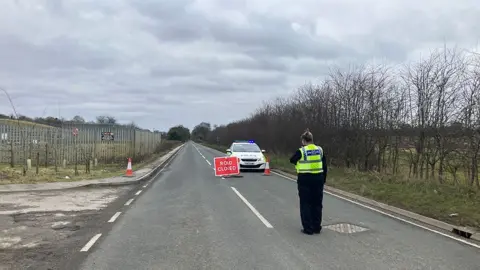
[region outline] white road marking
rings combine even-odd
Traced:
[[[135,195],[137,196],[143,191],[141,190],[140,190],[136,192]]]
[[[209,165],[209,166],[213,166],[212,165],[209,160],[205,157],[195,145],[193,145],[196,150],[204,159]],[[214,167],[213,170],[215,170]]]
[[[134,199],[133,198],[129,200],[125,203],[125,207],[126,206],[130,205],[133,201]]]
[[[273,226],[257,211],[244,197],[240,194],[236,188],[232,187],[231,188],[237,195],[250,209],[264,224],[267,228],[273,228]]]
[[[121,212],[117,212],[110,218],[111,219],[107,221],[110,223],[114,222],[119,216],[120,216]]]
[[[79,251],[84,252],[85,252],[89,250],[101,236],[103,234],[97,234],[91,238],[89,242],[87,242],[87,244]]]
[[[403,222],[423,229],[431,232],[451,239],[468,245],[474,247],[478,249],[480,249],[480,245],[464,240],[442,232],[438,231],[416,223],[394,215],[388,213],[378,209],[369,206],[352,200],[327,191],[323,191],[327,194],[349,202],[353,204],[357,205],[370,210],[381,214],[389,217]],[[297,181],[291,178],[275,172],[272,172],[275,174],[291,181],[292,181],[296,182]]]
[[[144,185],[141,187],[146,188],[148,186],[148,183]]]

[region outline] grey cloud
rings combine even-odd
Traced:
[[[0,85],[8,89],[21,113],[32,116],[40,116],[47,107],[48,113],[69,118],[79,114],[92,121],[96,115],[109,114],[124,122],[134,121],[142,126],[166,129],[179,123],[191,127],[202,121],[220,124],[246,116],[266,99],[285,94],[294,88],[325,75],[332,66],[343,66],[352,62],[361,63],[376,57],[391,62],[404,61],[411,52],[424,46],[440,46],[444,41],[475,46],[480,30],[478,1],[460,0],[454,3],[445,1],[414,4],[416,10],[407,7],[413,4],[413,0],[381,2],[374,0],[340,2],[304,0],[294,2],[283,0],[256,2],[254,11],[249,0],[224,1],[164,0],[90,0],[80,1],[38,0],[35,5],[43,5],[45,10],[27,8],[32,2],[20,0],[18,5],[5,4],[0,13]],[[0,107],[10,114],[7,100],[0,97]],[[33,23],[49,26],[32,32]],[[366,5],[373,7],[367,15],[363,10]],[[291,24],[302,25],[298,31]]]
[[[174,1],[162,0],[157,1],[155,0],[134,0],[129,2],[132,7],[136,9],[143,14],[154,19],[169,21],[177,20],[180,16],[181,17],[185,15],[185,8],[195,2],[194,0],[178,0]]]
[[[295,57],[310,56],[333,59],[340,55],[351,54],[352,50],[328,37],[312,38],[294,31],[289,20],[252,14],[247,15],[249,26],[241,27],[227,22],[221,23],[211,21],[200,14],[188,8],[194,1],[184,0],[186,1],[157,1],[135,2],[135,7],[141,12],[155,21],[153,25],[146,26],[148,30],[155,34],[162,42],[182,42],[199,40],[203,38],[212,38],[219,42],[238,46],[241,51],[255,57],[270,56],[282,56]]]
[[[303,58],[298,61],[297,61],[291,65],[290,73],[292,74],[301,75],[306,75],[311,76],[313,77],[322,75],[328,73],[332,63],[328,61],[318,61],[312,58]]]
[[[298,33],[293,30],[289,21],[276,18],[271,18],[262,16],[250,15],[248,19],[254,27],[245,27],[231,26],[227,28],[217,25],[213,25],[211,29],[212,36],[219,41],[234,44],[244,48],[244,52],[256,56],[268,55],[273,57],[276,56],[286,56],[295,58],[299,57],[310,56],[326,59],[332,59],[345,54],[351,54],[351,51],[343,45],[339,44],[329,37],[323,37],[313,38]]]
[[[203,95],[211,93],[213,97],[216,93],[242,92],[246,90],[238,85],[232,84],[232,82],[223,83],[221,82],[225,82],[225,78],[218,77],[211,79],[207,77],[200,77],[190,76],[192,77],[172,78],[163,90],[166,91],[174,91],[178,93],[196,93],[199,95]]]
[[[56,14],[61,14],[61,13],[63,10],[63,1],[61,0],[47,0],[46,3],[46,7],[51,11]]]
[[[238,68],[249,69],[274,70],[277,71],[286,71],[288,70],[288,66],[284,61],[276,59],[275,58],[271,59],[265,56],[259,56],[261,57],[254,58],[250,61],[241,62],[236,65]]]
[[[203,34],[203,27],[207,22],[203,17],[196,13],[192,12],[188,12],[186,8],[195,2],[192,0],[161,1],[145,0],[131,1],[132,6],[138,10],[142,14],[150,18],[154,22],[144,26],[147,30],[155,34],[155,36],[164,42],[190,42],[202,38]]]
[[[0,60],[3,63],[2,67],[4,71],[15,72],[19,72],[38,71],[43,69],[56,68],[61,68],[66,69],[79,67],[89,69],[102,69],[113,63],[114,59],[99,51],[95,51],[84,46],[78,41],[63,37],[56,38],[51,40],[46,44],[38,45],[33,44],[14,36],[10,35],[0,35]]]
[[[177,77],[181,77],[188,76],[201,73],[206,73],[209,71],[198,66],[185,64],[181,64],[165,62],[152,68],[150,72],[153,77],[170,78]]]
[[[407,8],[400,10],[395,14],[372,28],[371,35],[375,35],[380,42],[387,40],[390,42],[382,42],[389,47],[397,47],[386,52],[388,57],[392,57],[394,53],[399,53],[405,55],[412,50],[423,44],[427,44],[448,42],[453,41],[457,43],[474,43],[478,38],[478,34],[480,31],[479,19],[480,13],[480,4],[475,8],[467,10],[453,7],[442,12],[437,11],[434,9],[425,11],[411,8]],[[380,53],[385,46],[380,45]],[[373,48],[374,51],[379,48]]]

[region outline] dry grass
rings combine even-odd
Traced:
[[[0,124],[17,125],[29,127],[33,127],[33,126],[45,128],[55,128],[55,127],[47,125],[37,123],[26,121],[10,119],[0,119]]]
[[[77,153],[79,162],[84,159],[93,155],[97,159],[99,163],[114,163],[119,160],[123,160],[133,154],[132,142],[126,142],[120,141],[118,142],[103,142],[88,144],[66,145],[61,146],[49,145],[48,148],[48,154],[50,166],[54,166],[53,161],[55,158],[55,149],[56,149],[59,161],[63,157],[67,159],[68,163],[73,163],[75,159],[75,153]],[[34,146],[31,151],[27,148],[27,156],[32,159],[32,167],[36,162],[36,153],[39,153],[40,164],[44,164],[46,155],[46,147],[45,143],[39,143]],[[18,145],[13,148],[15,153],[15,164],[22,164],[23,154],[22,146]],[[0,156],[0,162],[6,163],[10,163],[10,146],[3,146],[3,156]],[[145,155],[152,150],[144,146],[137,146],[136,149],[137,155]],[[2,149],[0,146],[0,152]]]
[[[376,173],[365,173],[350,169],[342,168],[330,167],[327,181],[327,185],[349,192],[423,215],[429,217],[453,224],[463,226],[468,226],[480,228],[480,191],[463,186],[443,185],[429,181],[395,176]],[[270,158],[272,168],[295,174],[294,166],[289,163],[288,156],[282,155],[267,154]],[[224,152],[225,146],[210,145],[205,145]]]
[[[106,178],[121,175],[121,167],[112,165],[110,166],[100,165],[91,169],[90,173],[85,173],[85,165],[78,165],[79,176],[75,176],[74,166],[67,166],[66,168],[58,167],[58,173],[53,166],[48,168],[40,167],[37,175],[35,167],[27,171],[27,175],[23,177],[22,172],[23,168],[20,166],[16,166],[12,168],[7,165],[0,165],[0,184],[26,184],[46,182],[71,181],[84,180],[100,178]]]
[[[7,164],[0,164],[0,184],[18,184],[50,182],[87,180],[92,179],[105,178],[123,175],[126,171],[127,162],[123,164],[98,164],[98,166],[91,168],[90,173],[87,173],[85,164],[80,164],[77,166],[79,175],[75,177],[74,165],[70,165],[65,168],[59,166],[57,173],[54,166],[50,166],[46,168],[42,166],[39,167],[39,172],[37,175],[35,166],[32,163],[32,169],[28,170],[26,176],[21,175],[23,170],[22,166],[16,166],[12,168]],[[180,144],[179,142],[164,141],[159,153],[155,154],[141,162],[132,164],[133,170],[137,170],[154,161],[168,152]]]

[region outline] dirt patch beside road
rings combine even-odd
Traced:
[[[60,191],[0,194],[0,269],[33,269],[37,270],[44,269],[57,269],[57,263],[68,254],[82,247],[84,240],[80,232],[92,220],[98,218],[102,209],[119,197],[125,195],[132,187],[87,189]]]

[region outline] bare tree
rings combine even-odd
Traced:
[[[289,98],[278,98],[265,103],[249,117],[226,125],[214,127],[207,139],[212,143],[227,145],[236,139],[254,139],[268,150],[278,154],[289,154],[299,146],[299,134],[307,127],[313,131],[316,142],[324,147],[332,164],[367,171],[373,170],[383,173],[444,183],[462,183],[462,173],[469,178],[468,184],[478,186],[478,158],[480,151],[480,59],[456,49],[445,48],[434,52],[417,62],[405,64],[401,69],[384,65],[352,66],[345,68],[333,68],[324,81],[317,85],[309,83],[302,86]]]

